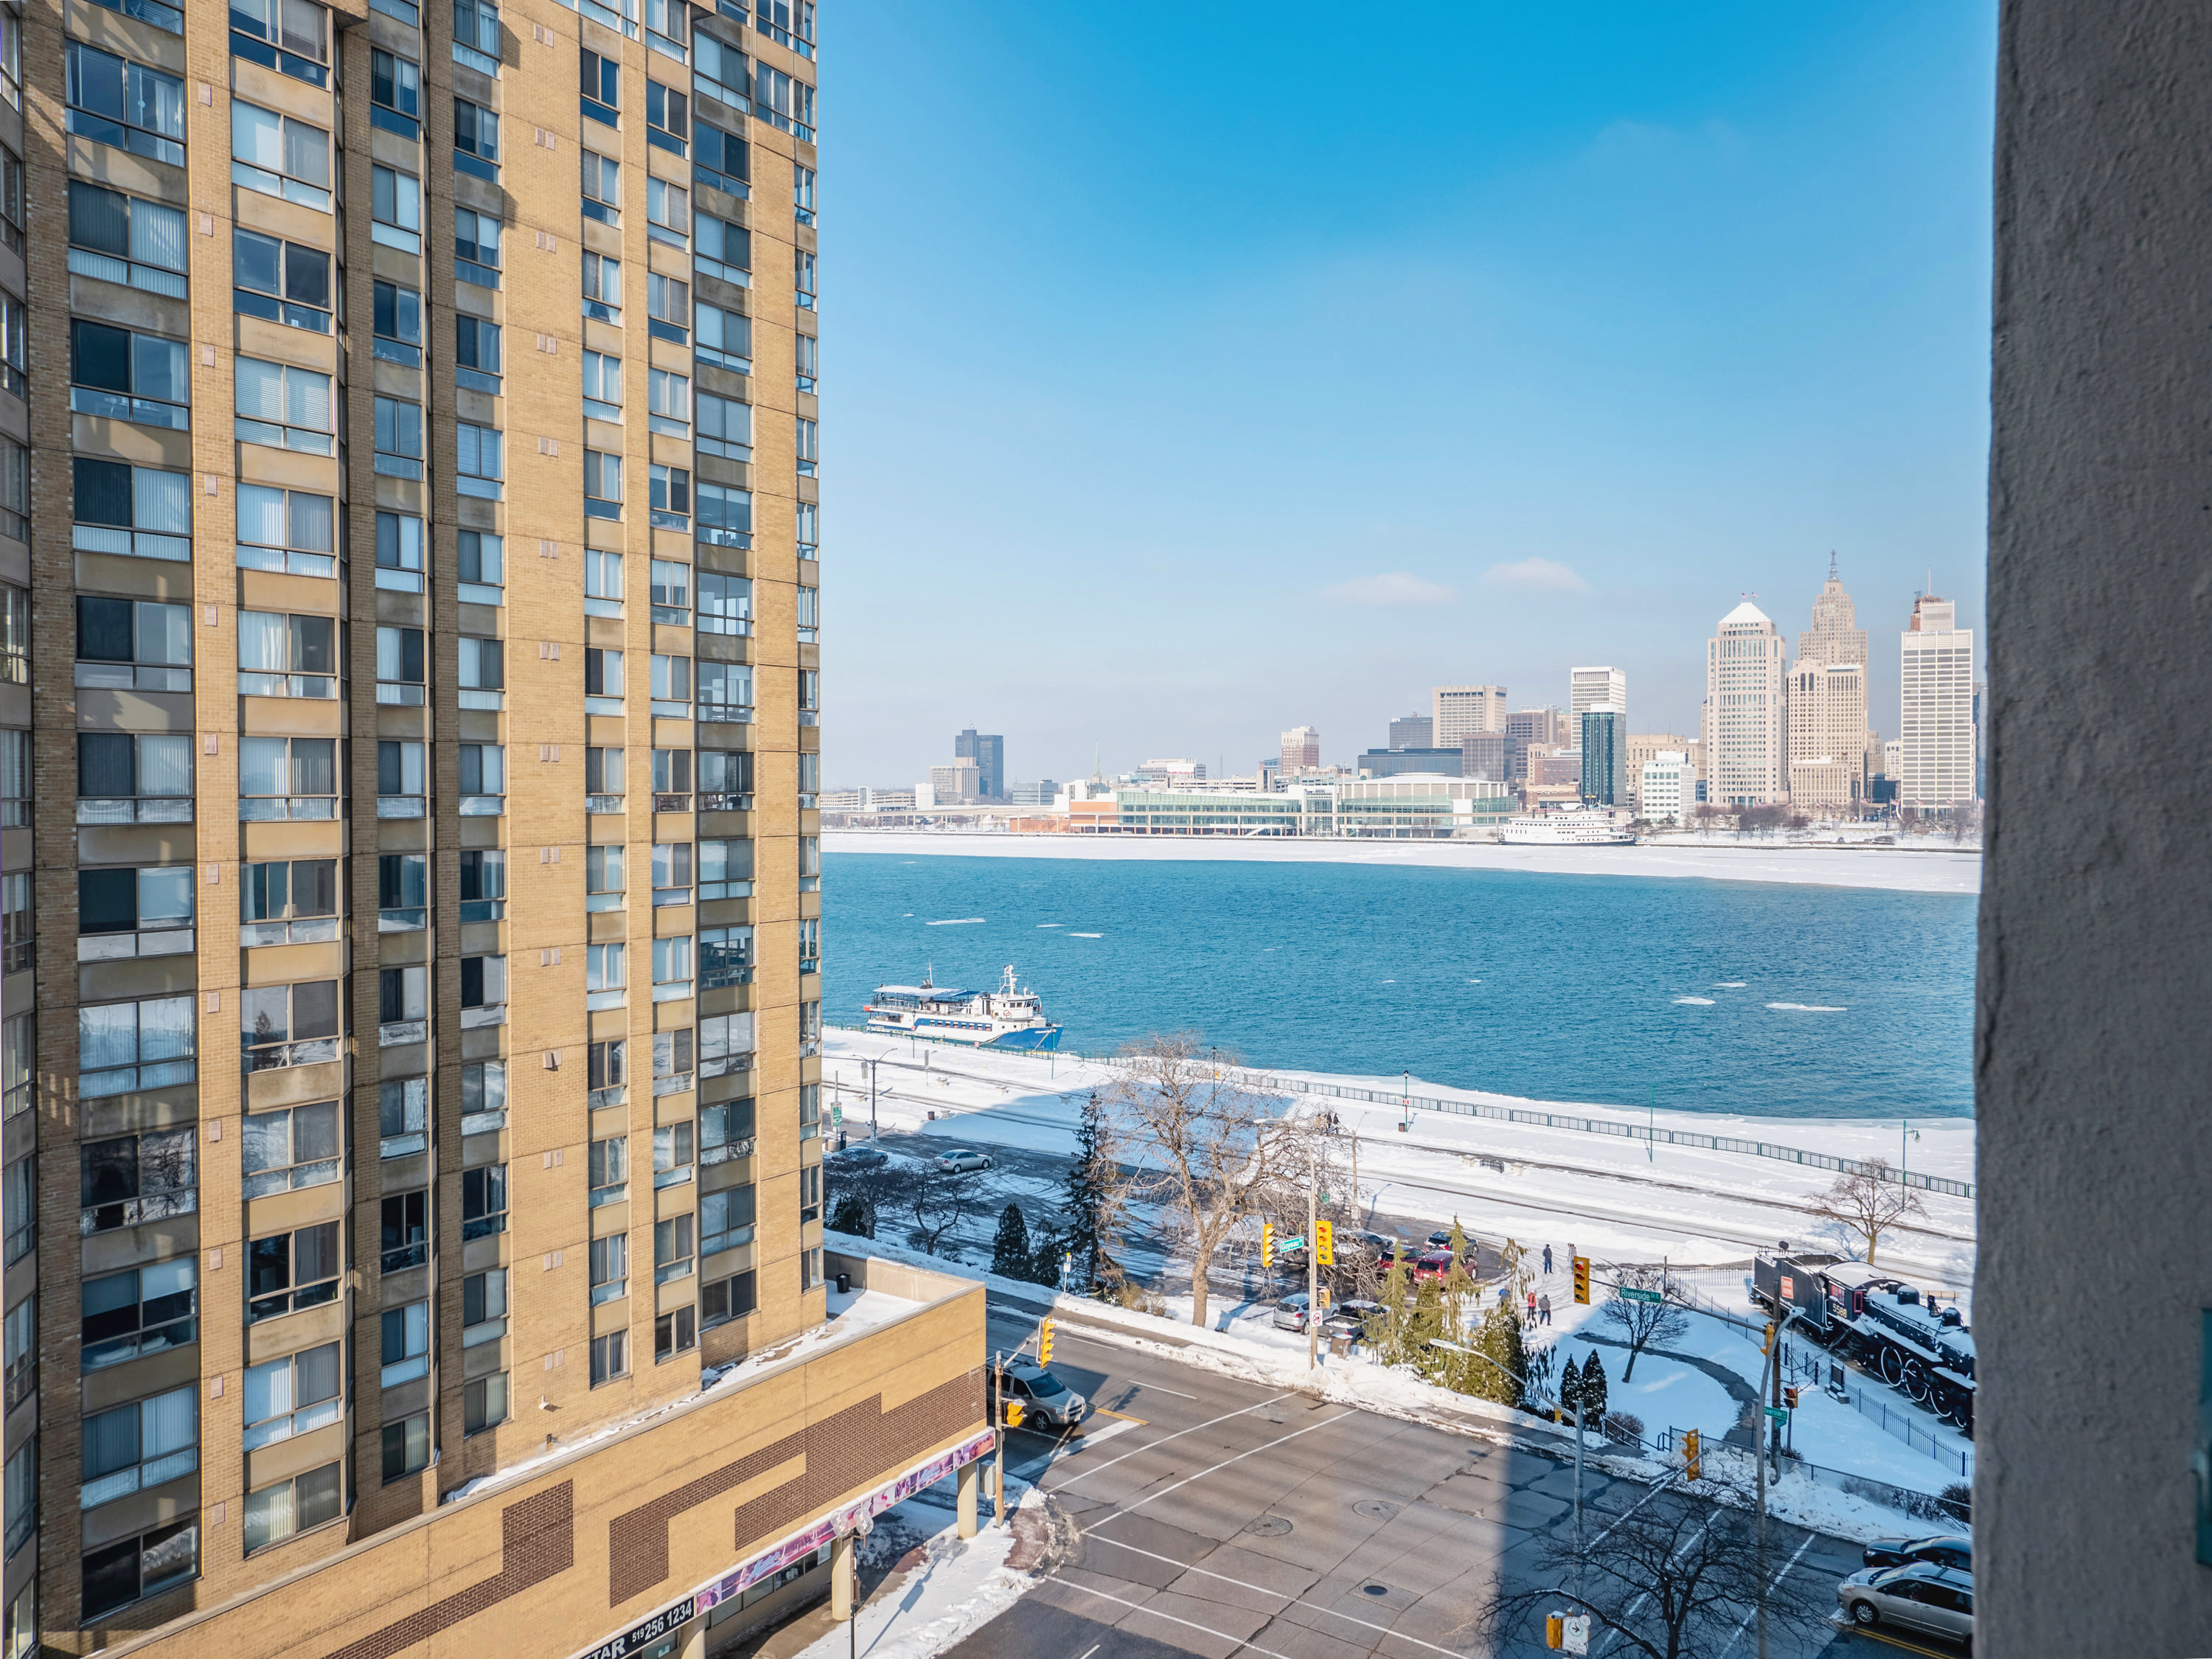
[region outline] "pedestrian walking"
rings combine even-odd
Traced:
[[[1547,1276],[1553,1271],[1553,1253],[1552,1247],[1548,1243],[1543,1248],[1543,1271]]]
[[[1537,1322],[1538,1305],[1536,1292],[1530,1291],[1527,1297],[1527,1322],[1529,1328],[1534,1328]]]
[[[1547,1291],[1540,1298],[1540,1323],[1547,1326],[1552,1322],[1552,1307]]]

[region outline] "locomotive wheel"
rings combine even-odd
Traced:
[[[1928,1376],[1923,1368],[1916,1364],[1908,1364],[1904,1370],[1901,1385],[1908,1398],[1918,1404],[1926,1404],[1929,1402],[1930,1390]]]
[[[1901,1382],[1904,1369],[1904,1361],[1897,1348],[1885,1345],[1879,1354],[1878,1360],[1879,1370],[1884,1381],[1894,1386]]]

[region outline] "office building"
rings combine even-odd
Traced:
[[[682,1641],[817,1552],[806,1528],[908,1470],[972,1455],[983,1425],[981,1305],[972,1287],[825,1253],[821,1209],[818,552],[812,7],[724,13],[520,4],[134,3],[10,11],[0,90],[0,289],[8,291],[0,438],[0,847],[8,914],[5,1129],[9,1650],[82,1654],[151,1636],[168,1656],[452,1650],[562,1659],[657,1619]],[[736,1361],[825,1326],[826,1279],[845,1265],[902,1303],[892,1325],[825,1332],[784,1371],[708,1383]]]
[[[1910,624],[1901,636],[1901,711],[1897,798],[1900,807],[1912,807],[1923,813],[1948,814],[1958,803],[1972,801],[1976,790],[1975,671],[1973,631],[1957,627],[1955,603],[1924,594],[1917,600]]]
[[[1506,818],[1520,810],[1518,796],[1503,783],[1484,779],[1407,775],[1362,779],[1344,783],[1337,788],[1335,832],[1344,836],[1374,839],[1494,839]]]
[[[1006,775],[1004,768],[1004,738],[998,734],[980,734],[972,727],[956,734],[953,752],[954,760],[971,761],[978,774],[977,797],[983,801],[1003,801],[1006,798]]]
[[[1832,553],[1831,573],[1812,609],[1812,626],[1798,635],[1797,660],[1826,664],[1850,663],[1864,665],[1870,662],[1867,631],[1856,626],[1855,605],[1840,583],[1835,557]]]
[[[1206,773],[1203,764],[1187,758],[1157,758],[1145,761],[1129,775],[1136,783],[1176,787],[1187,787],[1206,781]]]
[[[1628,738],[1625,769],[1631,797],[1626,805],[1640,805],[1640,781],[1644,765],[1661,752],[1681,753],[1695,776],[1698,746],[1695,741],[1680,734],[1664,733],[1631,734]]]
[[[1529,789],[1547,789],[1567,787],[1579,788],[1582,777],[1582,751],[1549,744],[1536,744],[1528,750],[1524,784]]]
[[[1041,808],[1049,808],[1057,797],[1057,787],[1052,780],[1046,779],[1032,783],[1017,783],[1010,787],[1010,801],[1012,805]]]
[[[1708,644],[1708,672],[1703,719],[1708,800],[1728,806],[1765,805],[1787,799],[1784,643],[1772,622],[1747,599],[1723,617]]]
[[[1863,767],[1867,742],[1867,673],[1864,665],[1855,661],[1827,662],[1803,657],[1789,671],[1786,707],[1789,795],[1792,805],[1821,817],[1855,813],[1867,793]]]
[[[933,766],[925,782],[916,788],[917,805],[925,810],[976,805],[981,803],[979,769],[971,762],[957,760],[949,763]]]
[[[1682,826],[1692,821],[1696,802],[1696,775],[1686,750],[1659,750],[1645,757],[1638,775],[1638,815],[1651,823]]]
[[[1528,775],[1528,755],[1531,744],[1556,744],[1568,742],[1564,734],[1565,718],[1557,708],[1547,706],[1516,710],[1506,717],[1504,729],[1507,740],[1507,766],[1510,781],[1518,784],[1525,781]]]
[[[1301,725],[1282,733],[1280,746],[1280,771],[1287,775],[1318,768],[1321,763],[1320,738],[1316,728]]]
[[[1387,745],[1390,750],[1427,749],[1434,746],[1435,721],[1431,717],[1424,715],[1408,715],[1393,720],[1389,724]]]
[[[1361,754],[1357,763],[1359,776],[1382,777],[1417,775],[1458,776],[1463,774],[1464,757],[1460,748],[1429,748],[1401,750],[1370,750]]]
[[[1608,708],[1620,711],[1625,716],[1627,711],[1625,671],[1606,666],[1584,666],[1571,668],[1570,741],[1578,740],[1581,729],[1581,716],[1592,708]]]
[[[1463,733],[1459,746],[1462,760],[1460,775],[1504,783],[1510,781],[1510,742],[1503,731]]]
[[[1625,714],[1615,708],[1598,708],[1585,711],[1581,718],[1582,741],[1580,781],[1585,802],[1609,806],[1626,804],[1627,794],[1626,774],[1627,744]]]
[[[1438,747],[1455,747],[1462,737],[1469,732],[1503,730],[1505,716],[1506,688],[1485,684],[1435,687],[1431,691],[1432,744]]]

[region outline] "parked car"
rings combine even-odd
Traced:
[[[1449,1249],[1452,1243],[1452,1231],[1449,1229],[1432,1230],[1426,1241],[1431,1249]]]
[[[1867,1569],[1843,1579],[1836,1593],[1844,1613],[1856,1625],[1867,1628],[1880,1624],[1893,1624],[1971,1643],[1973,1629],[1973,1582],[1970,1573],[1927,1562],[1916,1562],[1899,1566]]]
[[[994,1160],[988,1155],[972,1149],[957,1149],[940,1155],[937,1161],[939,1168],[945,1172],[957,1173],[988,1170],[994,1167]]]
[[[1413,1276],[1416,1281],[1444,1279],[1462,1263],[1449,1249],[1425,1252],[1414,1259],[1412,1268]]]
[[[1971,1573],[1972,1566],[1971,1535],[1964,1534],[1946,1534],[1917,1538],[1897,1538],[1879,1540],[1863,1547],[1863,1564],[1869,1568],[1882,1568],[1924,1561]]]
[[[1381,1304],[1364,1299],[1351,1299],[1337,1304],[1323,1321],[1323,1333],[1332,1337],[1341,1335],[1358,1340],[1364,1339],[1370,1322],[1383,1316],[1387,1311]]]
[[[1272,1316],[1271,1323],[1274,1328],[1303,1333],[1306,1329],[1309,1298],[1305,1292],[1298,1292],[1283,1298],[1278,1302]]]
[[[853,1170],[882,1168],[890,1162],[890,1156],[877,1147],[864,1144],[842,1150],[830,1155],[830,1158],[841,1170]]]
[[[1087,1401],[1050,1370],[1026,1358],[1011,1361],[1004,1370],[1002,1385],[1005,1395],[1021,1401],[1027,1416],[1060,1427],[1071,1426],[1080,1421],[1087,1409]]]

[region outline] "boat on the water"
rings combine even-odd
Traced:
[[[1601,809],[1540,813],[1506,818],[1502,833],[1502,842],[1511,845],[1633,845],[1638,838],[1609,811]]]
[[[1009,965],[997,990],[979,992],[934,986],[927,975],[921,985],[882,985],[865,1006],[867,1028],[872,1032],[924,1037],[984,1048],[1047,1051],[1057,1049],[1062,1028],[1046,1020],[1038,995],[1017,983],[1014,969]]]

